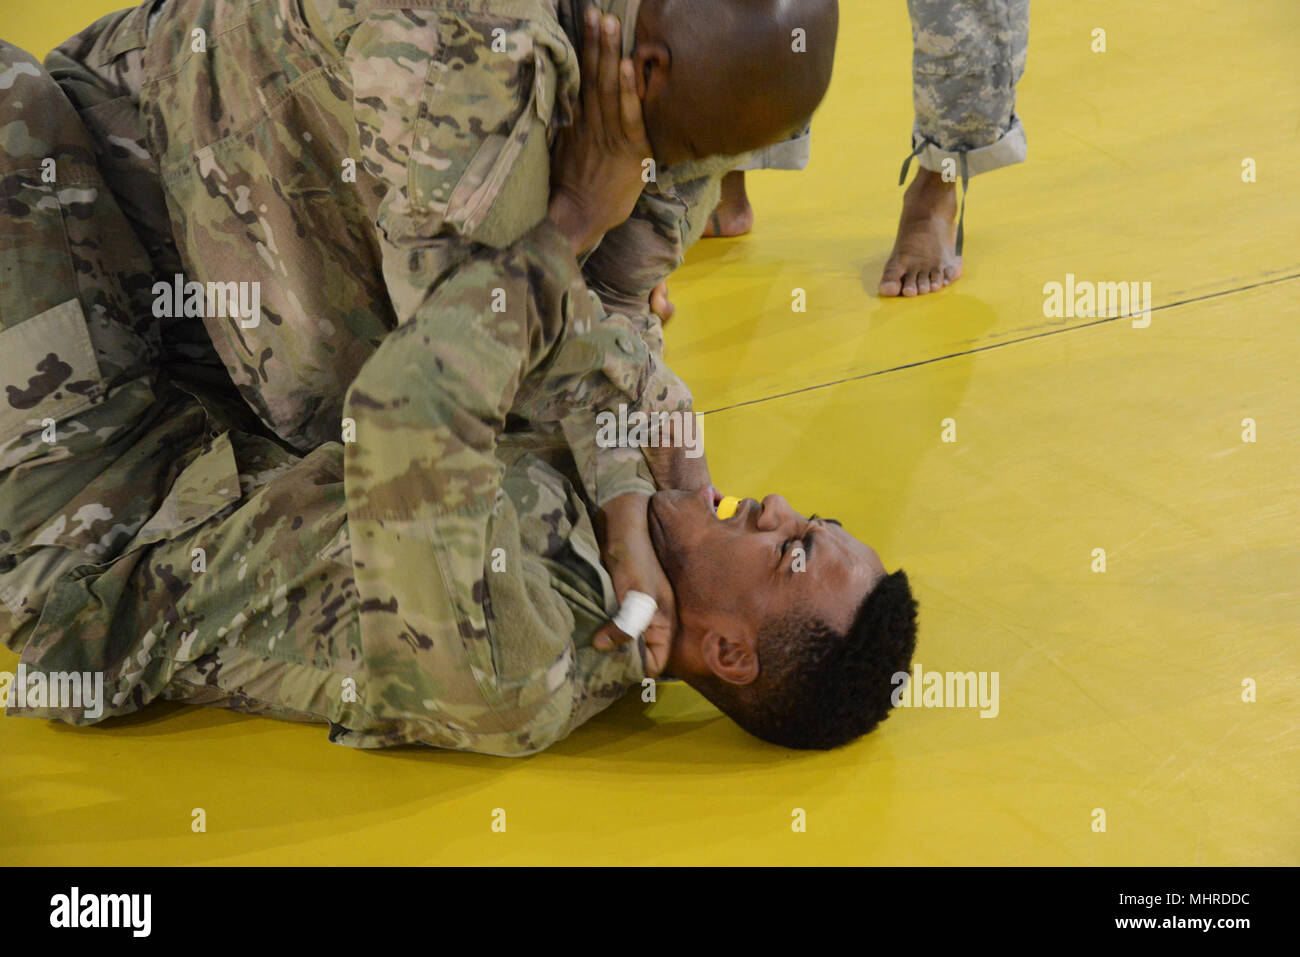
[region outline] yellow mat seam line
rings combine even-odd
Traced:
[[[762,403],[908,369],[1050,336],[1057,335],[1115,321],[1132,318],[1136,313],[1102,318],[1057,329],[1049,330],[1000,342],[916,361],[813,385],[703,411],[700,415],[709,415]],[[1153,313],[1275,284],[1300,279],[1300,272],[1288,275],[1152,307],[1149,311]]]

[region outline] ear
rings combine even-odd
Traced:
[[[643,102],[651,95],[661,97],[668,78],[672,58],[670,51],[662,42],[640,42],[632,53],[637,86],[638,96]]]
[[[700,644],[700,651],[708,670],[720,679],[733,685],[744,686],[750,684],[757,679],[759,672],[759,663],[756,632],[735,620],[720,628],[710,628],[704,635]]]

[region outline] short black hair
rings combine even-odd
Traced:
[[[899,570],[881,579],[863,599],[847,632],[840,635],[820,619],[792,614],[761,627],[758,638],[760,677],[749,686],[739,688],[717,681],[702,691],[746,731],[768,742],[795,749],[828,750],[849,743],[875,728],[887,716],[892,704],[895,673],[910,671],[917,635],[917,607],[905,571]]]

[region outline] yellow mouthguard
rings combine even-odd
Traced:
[[[715,513],[719,519],[728,519],[735,515],[741,500],[739,497],[726,496],[720,502]]]

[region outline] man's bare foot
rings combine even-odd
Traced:
[[[906,191],[895,245],[883,272],[877,295],[884,297],[921,295],[937,291],[962,276],[962,258],[955,253],[957,206],[956,183],[944,182],[940,175],[922,167]]]
[[[721,197],[702,235],[703,238],[742,236],[750,232],[753,226],[754,213],[747,196],[743,171],[734,171],[725,175],[721,184]]]

